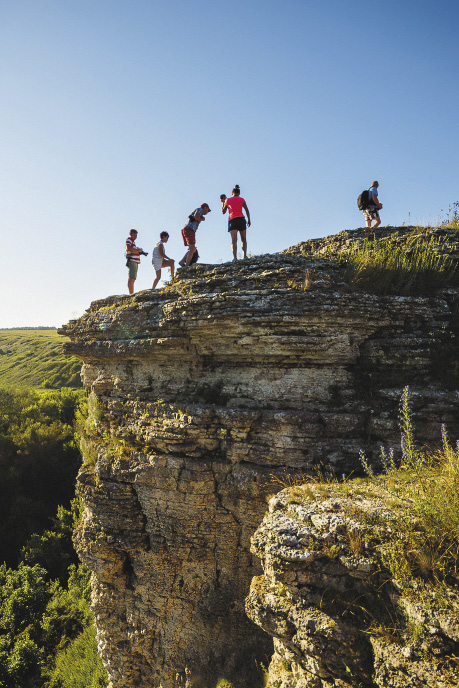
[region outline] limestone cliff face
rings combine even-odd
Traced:
[[[440,423],[445,421],[452,435],[458,436],[458,394],[437,381],[449,363],[438,357],[439,341],[451,318],[450,295],[446,292],[430,298],[382,297],[349,291],[338,266],[294,252],[216,266],[198,265],[186,271],[170,289],[109,298],[93,303],[84,316],[61,330],[71,339],[65,350],[83,360],[82,378],[89,395],[90,413],[82,446],[86,460],[78,479],[78,491],[87,507],[75,540],[80,556],[93,572],[93,602],[100,652],[114,688],[196,686],[214,687],[219,679],[256,687],[259,666],[273,650],[270,638],[245,617],[244,602],[253,576],[260,572],[257,558],[250,553],[250,540],[266,509],[265,495],[277,491],[275,478],[292,471],[307,472],[321,462],[341,473],[357,469],[358,450],[364,446],[368,454],[398,442],[397,405],[403,385],[410,384],[416,415],[416,433],[420,443],[438,440]]]
[[[401,592],[400,586],[390,579],[381,563],[378,541],[373,532],[379,528],[368,524],[380,522],[382,517],[391,520],[394,500],[381,486],[325,485],[309,484],[285,489],[270,500],[269,512],[253,537],[252,549],[262,560],[264,575],[253,579],[246,605],[249,617],[274,638],[274,652],[269,668],[268,688],[350,688],[357,685],[366,688],[457,688],[459,681],[456,661],[459,648],[459,597],[453,587],[443,592],[449,603],[444,611],[435,611],[434,594],[415,601]],[[397,627],[403,618],[403,627],[416,628],[416,637],[397,637]],[[365,515],[364,522],[356,516],[359,512]]]

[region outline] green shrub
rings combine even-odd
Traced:
[[[48,571],[49,580],[58,579],[63,586],[67,582],[69,565],[77,563],[77,557],[72,544],[72,534],[82,513],[83,505],[78,499],[73,499],[69,510],[59,505],[57,515],[53,520],[53,527],[40,534],[33,534],[21,550],[21,560],[31,566],[38,564]]]
[[[83,565],[70,567],[67,587],[61,587],[57,581],[48,581],[48,571],[37,565],[31,567],[21,563],[17,570],[7,569],[5,565],[0,567],[0,687],[5,688],[17,688],[58,686],[62,688],[73,688],[77,686],[107,686],[107,677],[97,653],[93,621],[89,606],[89,572]]]
[[[4,564],[0,569],[0,676],[6,688],[25,688],[28,680],[38,675],[41,671],[43,654],[40,650],[41,620],[51,596],[51,592],[46,579],[46,571],[38,566],[31,567],[21,564],[17,570],[8,570]]]
[[[81,458],[74,435],[73,424],[76,415],[83,424],[87,411],[86,397],[81,393],[64,388],[60,390],[8,390],[0,388],[0,556],[15,565],[19,551],[22,560],[17,569],[0,566],[0,688],[47,688],[50,680],[63,688],[76,686],[107,686],[107,676],[97,656],[90,602],[90,573],[83,565],[76,566],[77,559],[72,544],[72,533],[81,514],[82,504],[74,498],[67,509],[58,503],[68,503],[74,492],[74,482]]]
[[[40,532],[49,527],[50,519],[60,504],[68,505],[74,493],[74,481],[81,462],[81,455],[74,437],[73,423],[75,416],[84,403],[84,394],[80,391],[74,391],[64,388],[60,390],[0,390],[0,561],[5,561],[10,566],[16,566],[20,550],[32,533]]]
[[[383,558],[393,575],[407,591],[414,587],[420,595],[420,583],[436,590],[438,599],[442,600],[443,585],[457,585],[459,572],[459,444],[453,447],[447,438],[446,429],[442,427],[443,446],[439,450],[426,453],[418,450],[415,443],[408,387],[406,387],[401,400],[400,423],[402,434],[400,460],[397,465],[392,452],[388,457],[383,449],[381,457],[385,473],[385,477],[375,477],[367,465],[366,470],[372,479],[384,482],[384,486],[394,498],[393,519],[389,529],[382,527]],[[364,467],[366,460],[362,452]]]
[[[94,627],[89,626],[57,656],[55,668],[45,688],[103,688],[108,685],[108,678],[97,652]]]

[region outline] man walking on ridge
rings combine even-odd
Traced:
[[[379,202],[378,193],[378,189],[379,185],[378,181],[373,181],[371,186],[368,192],[368,204],[364,211],[364,216],[366,223],[366,227],[370,228],[374,219],[375,223],[373,227],[375,229],[379,226],[381,222],[378,210],[379,211],[384,206]]]
[[[136,247],[135,243],[138,233],[136,229],[131,229],[129,235],[125,243],[126,266],[128,267],[128,291],[131,296],[134,292],[134,284],[137,276],[138,266],[140,262],[140,255],[148,255],[143,249]]]

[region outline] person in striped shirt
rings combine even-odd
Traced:
[[[131,295],[134,293],[134,284],[137,276],[138,268],[140,261],[140,255],[149,255],[141,248],[137,247],[135,243],[138,233],[136,229],[131,229],[128,237],[125,243],[126,266],[128,267],[128,290]]]

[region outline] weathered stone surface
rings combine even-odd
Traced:
[[[252,538],[252,550],[262,561],[264,574],[253,579],[246,605],[248,616],[274,638],[274,652],[270,666],[268,688],[328,688],[332,686],[359,686],[393,688],[428,686],[434,688],[458,687],[459,679],[451,658],[459,649],[459,597],[451,590],[451,608],[446,612],[433,611],[433,605],[411,600],[402,595],[381,566],[377,547],[372,545],[371,526],[356,520],[352,514],[358,507],[370,522],[372,514],[380,518],[382,511],[389,515],[388,496],[377,486],[355,489],[329,485],[323,494],[313,485],[285,489],[270,501],[269,512]],[[422,642],[391,638],[391,627],[402,614],[406,624],[415,626]]]
[[[358,450],[364,446],[369,457],[377,455],[381,443],[394,447],[398,443],[397,406],[403,386],[411,385],[419,443],[438,440],[442,421],[454,436],[459,435],[458,392],[438,382],[438,368],[449,364],[438,357],[439,341],[452,316],[452,296],[445,292],[428,298],[383,297],[351,291],[343,281],[340,267],[325,260],[297,255],[299,251],[216,266],[197,265],[184,272],[170,289],[109,298],[93,303],[84,316],[61,330],[72,340],[64,348],[83,360],[82,378],[89,394],[90,412],[83,444],[86,461],[78,480],[78,489],[87,508],[76,538],[78,552],[93,572],[93,597],[100,652],[114,688],[192,686],[214,686],[220,678],[256,687],[257,666],[273,648],[266,635],[245,618],[243,602],[258,566],[249,551],[250,538],[265,512],[264,496],[277,490],[272,478],[293,471],[306,473],[322,462],[340,473],[358,469]],[[366,574],[357,567],[355,576]]]

